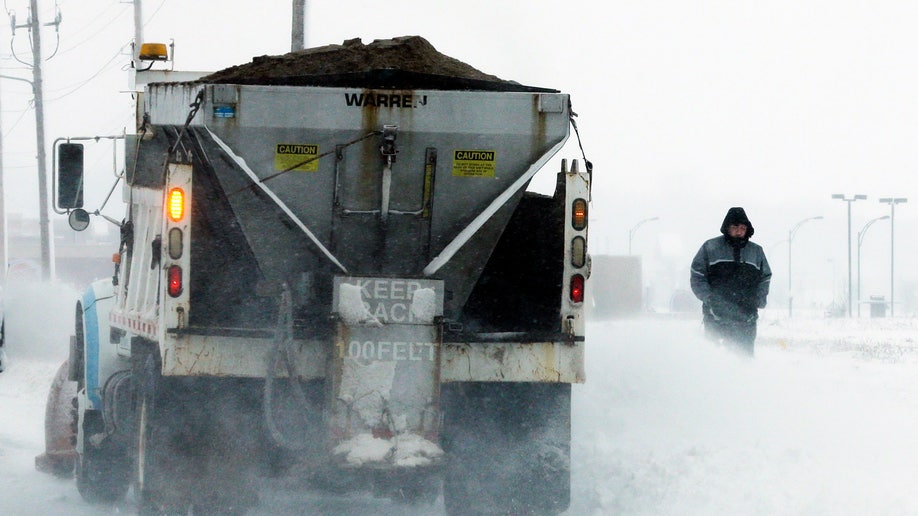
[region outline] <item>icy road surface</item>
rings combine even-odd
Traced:
[[[756,360],[748,360],[705,342],[697,320],[661,318],[590,323],[588,327],[587,384],[574,387],[573,500],[569,515],[632,514],[918,514],[918,491],[913,488],[918,466],[918,321],[768,320],[767,314],[761,326]],[[135,514],[131,500],[109,508],[83,503],[72,480],[60,480],[34,470],[34,457],[44,450],[43,423],[45,398],[54,373],[65,357],[72,316],[71,290],[58,286],[6,291],[8,369],[0,375],[0,514]],[[442,500],[432,508],[410,509],[367,496],[341,498],[315,493],[288,494],[267,492],[254,514],[442,514]]]

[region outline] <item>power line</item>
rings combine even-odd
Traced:
[[[14,129],[15,129],[25,116],[27,114],[33,111],[33,108],[27,108],[20,113],[20,115],[13,124],[4,134],[4,138],[10,135]]]
[[[74,93],[82,88],[105,71],[106,71],[113,62],[123,55],[120,50],[95,72],[87,78],[73,86],[69,86],[52,91],[59,91],[69,88],[72,88],[64,94],[48,99],[49,102],[57,101],[64,98]]]
[[[65,54],[78,49],[83,45],[99,36],[107,28],[118,21],[125,16],[125,10],[122,9],[121,12],[117,13],[101,26],[88,36],[72,45],[60,51],[60,53]],[[73,36],[79,35],[89,29],[90,26],[83,26],[85,27],[75,32]],[[93,21],[100,19],[106,13],[102,12]],[[118,4],[111,4],[116,6]]]

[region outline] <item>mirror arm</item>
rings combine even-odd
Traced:
[[[93,214],[101,217],[110,222],[116,226],[120,228],[122,224],[121,223],[121,222],[111,217],[101,213],[99,210],[94,210]]]

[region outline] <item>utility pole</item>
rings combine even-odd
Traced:
[[[33,63],[32,67],[33,75],[32,83],[35,100],[36,132],[39,190],[39,216],[41,243],[41,254],[42,280],[47,281],[53,277],[49,213],[48,206],[48,193],[45,146],[42,71],[41,34],[38,12],[37,0],[30,0],[30,20],[29,29],[31,34],[32,44]]]
[[[30,8],[29,19],[25,25],[16,25],[14,14],[11,18],[11,27],[14,33],[17,28],[27,27],[30,33],[30,38],[32,54],[32,61],[31,65],[33,76],[31,81],[20,78],[4,76],[2,77],[30,83],[33,89],[36,123],[36,156],[39,185],[39,223],[40,227],[42,279],[46,281],[54,277],[53,266],[53,251],[51,243],[51,232],[49,216],[48,195],[44,125],[43,86],[42,76],[41,25],[39,21],[37,0],[30,0]],[[59,12],[54,21],[48,24],[57,27],[60,22]],[[28,63],[17,58],[22,63],[28,65]]]
[[[292,0],[292,22],[291,45],[291,51],[295,52],[306,48],[305,28],[306,18],[306,0]]]
[[[134,42],[132,56],[132,64],[135,74],[139,65],[139,60],[140,48],[143,43],[143,30],[142,7],[142,0],[133,0],[134,32]]]

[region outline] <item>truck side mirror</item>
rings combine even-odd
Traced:
[[[58,147],[57,206],[62,209],[74,209],[83,207],[83,145],[74,143],[61,143]]]
[[[71,228],[76,231],[83,231],[89,226],[90,218],[88,212],[81,208],[76,208],[71,211],[68,217],[68,222]]]

